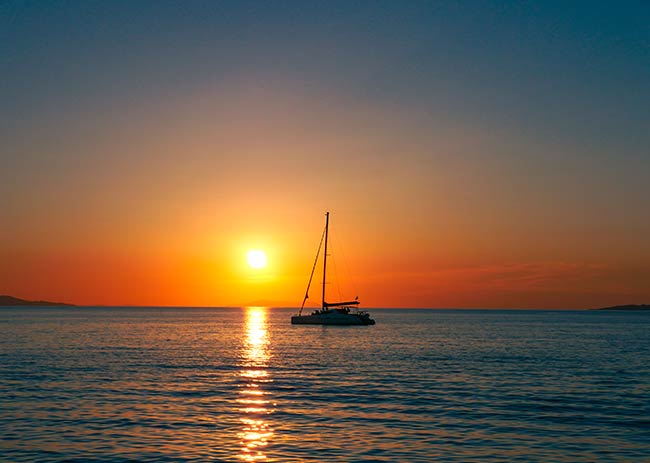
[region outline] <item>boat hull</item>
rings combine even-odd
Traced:
[[[336,314],[296,315],[291,317],[291,323],[294,324],[319,325],[375,325],[375,320],[355,314],[346,314],[334,313]]]

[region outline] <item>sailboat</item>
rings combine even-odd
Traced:
[[[303,301],[300,310],[298,314],[291,317],[291,324],[298,324],[333,325],[374,325],[375,322],[366,311],[358,310],[359,301],[357,297],[354,301],[336,302],[330,303],[326,301],[326,285],[328,234],[329,226],[329,212],[326,212],[326,217],[325,228],[318,249]],[[305,303],[309,297],[309,291],[320,252],[324,241],[323,264],[323,272],[321,308],[308,315],[302,315]]]

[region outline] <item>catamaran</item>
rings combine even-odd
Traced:
[[[298,314],[291,317],[291,324],[298,324],[333,325],[374,325],[375,322],[366,311],[358,310],[359,301],[357,297],[354,301],[337,302],[329,303],[325,301],[326,294],[327,250],[328,244],[329,212],[326,212],[326,217],[325,228],[318,249],[303,301],[300,310]],[[322,296],[321,301],[321,308],[308,315],[303,315],[302,313],[306,302],[309,297],[309,291],[320,253],[324,242],[323,263]]]

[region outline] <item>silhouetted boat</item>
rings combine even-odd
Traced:
[[[329,211],[327,212],[325,227],[318,249],[316,259],[314,263],[305,295],[299,313],[291,317],[291,324],[298,324],[333,325],[374,325],[375,321],[369,317],[369,312],[358,310],[359,302],[357,297],[352,301],[328,303],[325,299],[326,293],[327,248],[328,244]],[[301,315],[306,301],[309,297],[309,291],[320,252],[324,241],[322,291],[321,308],[312,312],[310,315]]]

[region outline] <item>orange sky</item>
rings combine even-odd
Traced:
[[[332,211],[333,255],[339,270],[330,287],[336,299],[339,280],[343,297],[359,296],[365,307],[576,308],[650,302],[650,219],[647,190],[649,138],[641,116],[647,116],[648,81],[639,70],[645,56],[632,39],[619,51],[597,24],[577,23],[567,29],[553,29],[558,47],[546,52],[545,26],[519,17],[505,7],[503,23],[465,23],[465,15],[448,16],[439,25],[433,13],[371,11],[354,19],[331,10],[337,21],[324,22],[323,15],[304,11],[303,24],[285,24],[286,17],[272,10],[260,25],[243,12],[241,28],[189,7],[183,19],[151,15],[142,6],[132,6],[131,23],[92,26],[99,16],[80,10],[51,21],[18,10],[5,25],[0,57],[10,65],[0,97],[7,102],[0,110],[0,294],[81,304],[229,306],[256,303],[297,306],[301,301],[327,210]],[[257,272],[246,265],[246,251],[255,248],[266,250],[270,265]],[[514,30],[521,34],[515,47],[510,39]],[[540,27],[539,35],[527,35],[532,26]]]

